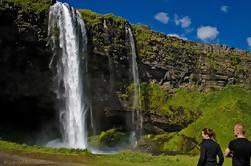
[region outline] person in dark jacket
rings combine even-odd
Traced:
[[[200,157],[197,166],[222,166],[224,159],[222,151],[218,143],[215,142],[216,138],[215,132],[212,129],[208,128],[204,128],[202,131],[202,137],[203,139],[200,148]],[[219,162],[217,162],[217,155],[219,159]]]
[[[239,123],[234,126],[234,134],[236,138],[229,143],[228,147],[225,152],[225,156],[228,157],[232,157],[232,165],[235,166],[250,166],[251,148],[251,142],[246,138],[245,137],[245,128],[244,124],[240,123]]]

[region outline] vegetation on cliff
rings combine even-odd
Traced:
[[[247,51],[243,51],[229,47],[224,45],[214,44],[206,44],[187,41],[173,37],[168,36],[161,33],[155,32],[149,28],[143,25],[133,25],[134,34],[137,44],[138,54],[143,63],[152,64],[159,64],[155,66],[159,66],[170,70],[172,69],[179,70],[182,76],[182,72],[190,73],[192,70],[195,75],[206,75],[201,77],[206,81],[215,81],[218,86],[224,86],[229,83],[250,83],[250,77],[251,69],[250,65],[251,59],[251,53]],[[201,84],[201,80],[197,78],[201,76],[191,76],[190,79],[191,80]]]
[[[44,1],[38,0],[2,0],[0,4],[0,8],[1,16],[7,15],[5,17],[9,19],[8,21],[2,20],[3,24],[4,25],[9,23],[10,22],[14,21],[14,25],[15,24],[19,34],[22,35],[27,35],[22,37],[25,39],[28,38],[31,40],[32,38],[34,42],[41,41],[46,42],[47,38],[47,28],[49,8],[52,4],[51,0],[42,0]]]
[[[120,17],[114,16],[111,14],[101,15],[86,9],[82,9],[80,10],[79,10],[86,24],[86,26],[88,33],[88,42],[89,46],[90,53],[96,53],[108,56],[109,54],[112,58],[117,59],[120,55],[125,54],[126,50],[125,45],[125,25],[127,22],[126,20]]]
[[[2,0],[1,3],[4,7],[4,8],[13,7],[19,7],[19,11],[20,13],[25,12],[36,12],[34,13],[48,12],[48,10],[51,4],[51,0]]]
[[[173,135],[172,139],[168,138],[163,140],[161,150],[171,151],[184,152],[198,153],[198,145],[201,140],[200,134],[202,129],[206,127],[212,128],[216,131],[217,135],[217,140],[223,149],[227,147],[229,141],[234,138],[232,131],[234,124],[238,122],[242,122],[247,125],[247,137],[251,138],[251,127],[249,122],[251,117],[251,105],[249,101],[251,101],[251,89],[247,87],[243,86],[228,86],[221,91],[218,91],[206,93],[198,92],[188,93],[184,93],[184,90],[178,90],[176,94],[171,97],[170,101],[166,104],[177,107],[181,106],[189,110],[189,109],[200,110],[201,114],[198,118],[187,127]],[[194,93],[197,93],[195,99],[194,97]],[[185,117],[188,119],[190,117]]]
[[[150,115],[153,121],[161,123],[166,124],[166,131],[179,130],[186,127],[197,119],[202,114],[201,110],[199,106],[204,102],[205,98],[205,94],[199,91],[199,88],[196,86],[192,87],[189,89],[185,88],[181,88],[173,89],[173,93],[168,93],[168,91],[156,82],[152,82],[148,83],[145,82],[140,84],[140,96],[139,94],[141,106],[142,107],[138,108],[145,116],[145,124],[148,120],[148,115]],[[120,95],[121,99],[126,101],[130,101],[130,95],[134,90],[132,83],[127,89],[126,93]],[[128,102],[128,107],[130,108],[132,103]],[[177,125],[179,127],[173,127]]]
[[[112,15],[114,14],[107,14],[103,15],[99,14],[87,9],[81,9],[79,10],[82,15],[82,16],[84,20],[88,25],[92,25],[93,26],[97,25],[101,23],[103,26],[104,20],[110,21],[108,20],[112,20],[115,23],[119,24],[120,23],[122,25],[127,22],[124,18],[117,16]]]
[[[176,53],[171,50],[175,49],[188,56],[192,55],[197,56],[206,55],[207,58],[213,62],[220,61],[224,59],[232,63],[230,65],[238,65],[245,57],[249,59],[251,55],[248,51],[244,51],[223,45],[215,44],[206,44],[189,41],[181,39],[174,37],[168,36],[164,34],[152,31],[150,28],[144,25],[139,25],[135,24],[137,25],[133,25],[134,33],[137,43],[138,52],[139,56],[141,56],[145,59],[150,59],[160,55],[161,53],[166,55],[168,57],[172,57],[172,55]],[[222,64],[217,64],[223,66],[228,64],[226,62],[222,62]],[[210,64],[213,65],[218,65],[216,64]],[[215,66],[210,66],[213,67]]]
[[[153,130],[143,137],[141,139],[139,143],[139,149],[156,154],[163,153],[171,154],[174,153],[183,153],[198,154],[199,150],[199,144],[201,140],[200,134],[202,129],[206,127],[213,128],[217,134],[217,140],[223,148],[227,147],[229,141],[234,138],[232,131],[234,124],[238,122],[242,122],[247,125],[247,137],[251,137],[251,126],[249,123],[251,116],[251,105],[249,101],[251,101],[251,90],[249,86],[243,85],[230,85],[219,91],[201,92],[197,86],[186,88],[177,88],[172,94],[168,94],[163,88],[157,84],[153,82],[149,84],[145,83],[141,83],[141,93],[140,97],[142,105],[142,110],[144,115],[145,131],[147,131],[148,115],[150,113],[153,123],[161,123],[172,128],[173,124],[182,126],[174,132],[167,127],[162,127],[166,131],[159,132],[159,135],[151,135],[155,132]],[[130,85],[128,88],[128,93],[133,90]],[[125,94],[120,97],[125,98],[129,96]]]

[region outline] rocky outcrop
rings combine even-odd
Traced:
[[[149,66],[153,69],[161,69],[163,72],[160,80],[156,80],[161,84],[170,88],[184,86],[188,84],[196,84],[201,86],[202,90],[206,91],[210,89],[219,89],[228,84],[239,83],[250,84],[251,62],[251,53],[246,51],[239,50],[222,45],[213,45],[191,42],[164,35],[160,33],[152,32],[149,28],[138,25],[134,26],[135,37],[137,42],[139,58],[143,64]],[[156,79],[154,74],[148,74],[145,79]]]

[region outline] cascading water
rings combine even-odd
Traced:
[[[138,67],[136,59],[136,53],[135,44],[131,28],[129,27],[131,26],[126,26],[126,30],[127,38],[129,39],[131,50],[131,61],[130,59],[131,66],[131,70],[133,78],[133,86],[132,105],[133,112],[132,115],[132,124],[134,128],[134,130],[131,134],[131,143],[134,148],[137,144],[137,138],[141,135],[141,131],[143,126],[143,118],[141,113],[140,112],[141,107],[140,94],[140,84],[138,71]]]
[[[70,7],[66,4],[58,2],[50,7],[49,20],[49,26],[48,33],[50,40],[54,53],[53,59],[57,58],[56,71],[56,76],[57,86],[56,90],[58,99],[60,103],[60,115],[59,119],[61,123],[62,129],[63,140],[62,141],[63,146],[71,148],[83,148],[83,149],[87,147],[87,128],[86,119],[88,107],[88,101],[86,98],[84,86],[85,81],[84,77],[86,72],[86,66],[80,61],[85,61],[84,55],[86,51],[87,47],[87,39],[85,25],[82,18],[80,13],[75,9]],[[52,67],[53,58],[50,64]]]

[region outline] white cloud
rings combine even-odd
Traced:
[[[175,24],[178,25],[179,25],[179,17],[176,13],[174,19],[175,20]]]
[[[247,40],[248,46],[251,47],[251,37],[248,37]]]
[[[178,39],[188,40],[186,37],[178,35],[179,34],[167,34],[168,36],[175,37],[180,38]]]
[[[192,22],[191,23],[191,18],[188,16],[187,16],[180,18],[179,17],[176,13],[175,15],[175,19],[174,17],[175,23],[177,26],[180,25],[181,25],[182,28],[186,28],[190,26]]]
[[[191,21],[190,17],[186,16],[180,19],[182,29],[183,28],[185,28],[190,26],[191,22]]]
[[[219,32],[217,28],[216,27],[206,26],[202,26],[198,28],[197,29],[197,37],[203,41],[205,42],[214,40],[219,34]]]
[[[222,12],[227,13],[229,8],[228,6],[224,5],[222,6],[221,7],[221,11],[224,11]]]
[[[168,23],[170,18],[169,19],[168,13],[162,12],[160,12],[156,14],[154,18],[160,22],[164,24],[167,24]]]

